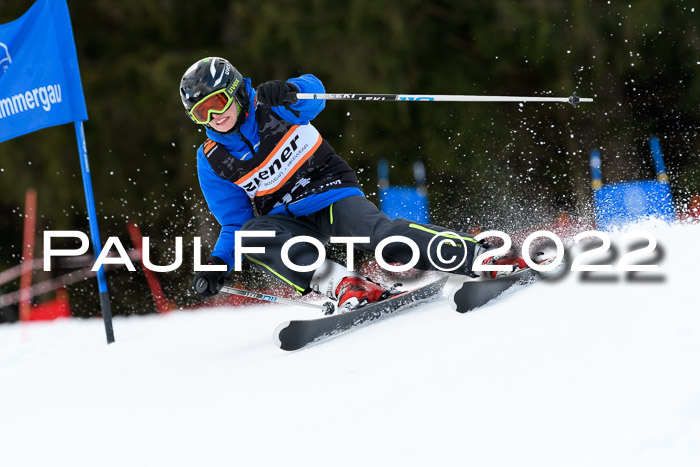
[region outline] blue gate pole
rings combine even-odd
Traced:
[[[75,121],[75,128],[79,152],[81,169],[88,215],[89,225],[95,260],[99,257],[102,248],[98,229],[96,208],[95,207],[88,159],[87,148],[82,121]],[[115,341],[113,329],[111,308],[110,304],[106,278],[102,264],[97,272],[99,298],[100,306],[104,321],[107,343],[110,344]]]

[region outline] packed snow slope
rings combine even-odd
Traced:
[[[302,351],[287,353],[272,346],[272,329],[289,318],[316,317],[316,311],[298,307],[270,305],[171,313],[167,315],[115,319],[116,345],[106,346],[101,320],[65,320],[53,323],[0,326],[0,465],[7,466],[403,466],[700,466],[700,330],[698,225],[677,225],[669,227],[642,227],[658,238],[660,271],[645,281],[631,281],[622,273],[613,273],[613,280],[584,282],[576,272],[557,282],[535,284],[465,316],[451,310],[445,298]],[[625,252],[620,235],[612,242]]]

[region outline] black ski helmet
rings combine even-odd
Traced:
[[[239,114],[236,125],[227,133],[236,131],[244,121],[249,109],[249,96],[242,75],[225,59],[218,57],[208,57],[198,61],[188,68],[182,77],[180,84],[180,95],[184,106],[188,112],[199,101],[216,91],[230,87],[235,87],[234,97],[242,110]],[[215,131],[207,124],[206,126]]]

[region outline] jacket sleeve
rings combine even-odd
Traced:
[[[222,227],[215,247],[211,255],[221,258],[228,266],[230,271],[234,266],[234,238],[235,232],[241,229],[242,225],[254,216],[252,204],[244,190],[230,181],[220,177],[214,172],[204,154],[201,146],[197,153],[197,166],[200,185],[209,209]]]
[[[308,124],[312,120],[325,108],[325,100],[303,99],[292,105],[272,107],[275,112],[285,120],[293,124],[302,125]],[[287,80],[287,82],[296,85],[300,93],[325,93],[325,89],[322,83],[318,78],[311,74],[306,74],[299,77]]]

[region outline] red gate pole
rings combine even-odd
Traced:
[[[20,291],[19,314],[20,321],[29,321],[31,314],[31,288],[35,237],[36,211],[36,201],[37,195],[34,189],[30,188],[26,190],[25,201],[25,209],[22,256],[20,286]]]
[[[167,312],[174,308],[173,304],[166,300],[160,283],[154,272],[144,266],[142,252],[142,235],[137,225],[133,222],[129,220],[127,227],[133,244],[137,252],[148,284],[158,313],[162,314]]]

